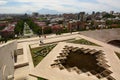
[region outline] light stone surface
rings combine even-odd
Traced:
[[[62,70],[58,69],[60,68],[53,68],[50,66],[53,62],[54,64],[54,61],[61,51],[64,47],[66,45],[71,46],[78,47],[82,48],[81,47],[93,49],[99,50],[103,50],[105,54],[106,58],[108,61],[108,65],[112,66],[110,68],[110,69],[113,73],[112,74],[116,80],[119,80],[120,78],[119,73],[120,75],[120,69],[118,69],[120,65],[119,60],[115,54],[114,54],[113,50],[111,50],[107,48],[100,47],[94,46],[90,46],[77,44],[67,43],[62,42],[58,44],[44,59],[38,64],[36,68],[34,68],[31,74],[37,76],[38,76],[51,80],[99,80],[96,76],[92,75],[93,76],[87,76],[87,74],[86,73],[78,74],[77,73],[73,71],[74,72],[68,72],[66,69]],[[100,79],[103,80],[105,80],[105,78]]]
[[[93,38],[104,42],[108,42],[112,40],[120,40],[120,28],[115,28],[117,29],[113,28],[115,29],[106,29],[100,30],[86,31],[80,32],[80,34]]]
[[[49,60],[49,56],[47,59],[47,56],[43,59],[41,63],[36,66],[38,67],[34,67],[32,60],[31,54],[30,52],[29,45],[32,45],[33,49],[35,47],[39,47],[39,37],[32,37],[34,38],[21,39],[17,40],[18,44],[15,43],[15,47],[12,43],[12,46],[10,46],[9,45],[9,42],[5,44],[0,45],[0,50],[0,54],[5,53],[7,52],[8,53],[10,52],[11,50],[16,49],[16,45],[18,50],[19,49],[23,48],[23,58],[19,58],[20,60],[23,59],[22,63],[23,62],[28,62],[29,64],[30,65],[19,68],[16,71],[15,69],[15,74],[16,80],[23,79],[27,77],[27,80],[37,80],[36,78],[29,75],[30,74],[41,77],[46,78],[50,78],[49,80],[79,80],[98,80],[95,76],[91,76],[89,77],[84,73],[79,75],[75,72],[74,71],[69,74],[67,70],[63,70],[61,71],[57,68],[50,69],[52,68],[49,65],[48,67],[48,62],[50,65],[51,61],[52,63],[54,58],[55,59],[57,55],[61,50],[66,43],[60,43],[52,50],[48,56],[53,55]],[[76,34],[79,32],[71,33],[73,34],[67,33],[61,35],[57,35],[53,34],[54,35],[49,35],[43,40],[45,44],[46,43],[50,43],[58,41],[70,39],[75,38],[82,38],[97,44],[102,46],[103,47],[91,46],[75,44],[74,45],[69,43],[69,45],[78,46],[89,47],[91,49],[96,49],[101,50],[102,48],[105,52],[106,50],[105,55],[107,61],[108,59],[108,63],[111,67],[109,69],[114,72],[111,75],[117,79],[115,80],[119,80],[120,78],[119,73],[120,75],[120,70],[119,65],[120,67],[120,61],[116,55],[115,55],[114,51],[119,52],[120,52],[120,48],[118,48],[114,46],[107,44],[103,42],[101,42],[105,37],[106,36],[101,37],[101,41],[96,40],[94,40],[98,38],[92,38],[80,34]],[[0,55],[0,67],[1,65],[1,61],[3,61],[3,63],[7,61],[7,64],[8,65],[12,65],[13,68],[14,66],[14,64],[8,64],[10,63],[9,59],[5,58],[2,57],[6,54],[3,54],[3,56],[2,55]],[[49,71],[53,70],[52,71],[54,72],[49,73],[44,71],[44,70]],[[109,33],[113,35],[118,34],[116,33]],[[56,74],[61,74],[60,76],[56,76]],[[95,34],[90,34],[93,36],[97,33],[93,33]],[[0,80],[2,74],[0,72]],[[67,78],[69,79],[66,79],[66,77],[65,75],[69,76]],[[3,46],[4,50],[1,50],[2,49],[1,47]],[[107,80],[104,78],[100,80]],[[45,65],[48,68],[44,68]],[[9,57],[10,55],[8,54],[8,56],[7,57]],[[7,45],[10,47],[6,47]],[[11,70],[13,71],[12,67]],[[99,32],[98,30],[98,32],[97,35]],[[115,36],[114,38],[116,39]],[[55,76],[50,76],[53,75]],[[75,77],[78,76],[80,77]],[[107,37],[107,34],[106,35]],[[14,41],[13,42],[14,44]],[[51,59],[52,58],[52,61]],[[21,74],[22,73],[24,74]],[[72,76],[73,75],[75,76]],[[87,79],[88,78],[90,79]]]

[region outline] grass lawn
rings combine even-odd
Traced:
[[[78,44],[91,45],[96,46],[100,46],[100,45],[93,43],[84,39],[79,39],[77,40],[70,41],[68,42]]]
[[[52,44],[50,45],[46,45],[41,47],[33,48],[31,49],[31,53],[33,61],[34,66],[37,66],[38,62],[39,64],[41,60],[56,46],[56,44]]]
[[[115,52],[119,59],[120,59],[120,53],[116,52]]]

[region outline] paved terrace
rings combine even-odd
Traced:
[[[109,29],[95,30],[83,31],[79,32],[83,35],[96,39],[100,41],[106,42],[106,43],[113,40],[120,40],[120,28],[112,28],[114,29]]]
[[[120,62],[116,55],[114,54],[114,50],[111,50],[107,48],[102,47],[90,46],[77,44],[67,43],[61,42],[63,43],[59,43],[45,58],[32,70],[31,74],[35,76],[40,76],[47,79],[52,80],[80,80],[78,79],[83,80],[99,80],[99,79],[92,75],[93,76],[87,76],[87,74],[86,73],[78,74],[77,73],[73,71],[74,72],[69,72],[66,70],[61,70],[58,68],[52,68],[50,65],[55,62],[53,61],[57,58],[55,57],[60,55],[58,54],[61,53],[61,49],[62,51],[65,45],[76,47],[81,47],[79,48],[83,47],[86,48],[99,50],[103,50],[106,58],[105,58],[108,62],[107,64],[111,66],[109,69],[114,73],[110,74],[117,79],[115,80],[119,80],[120,78],[119,73],[120,75],[120,70],[119,65],[120,67]],[[102,78],[101,80],[106,80],[106,78]]]
[[[120,52],[120,49],[116,47],[110,45],[100,41],[87,37],[76,33],[73,33],[72,35],[69,33],[65,34],[59,35],[52,35],[46,36],[48,37],[43,40],[45,44],[46,43],[52,43],[52,42],[64,40],[78,37],[83,38],[87,40],[102,46],[107,49],[110,50],[112,50],[112,52],[114,54],[110,54],[116,56],[116,58],[117,62],[118,62],[119,62],[119,63],[117,63],[116,64],[116,61],[113,60],[111,55],[110,59],[110,61],[111,59],[113,63],[110,64],[115,65],[114,70],[116,73],[119,71],[120,72],[118,69],[120,69],[118,67],[120,64],[120,62],[120,61],[114,53],[113,52],[114,51]],[[30,55],[29,45],[32,45],[34,47],[38,47],[39,45],[39,37],[34,37],[36,38],[22,39],[18,40],[18,48],[22,48],[24,43],[26,46],[26,48],[24,47],[26,50],[26,52],[28,56],[25,57],[27,57],[26,60],[28,57],[29,64],[29,68],[27,68],[29,72],[28,75],[31,73],[32,73],[32,71],[34,68],[32,61],[31,54]],[[28,79],[29,80],[36,80],[34,79],[30,79],[32,78]],[[116,75],[113,76],[119,75],[117,73]]]
[[[21,61],[17,63],[17,65],[26,64],[27,62],[28,65],[23,66],[16,69],[15,70],[14,74],[15,78],[15,80],[37,80],[37,78],[30,76],[29,75],[31,68],[32,68],[33,70],[34,66],[30,64],[32,63],[33,65],[31,55],[28,43],[27,42],[23,42],[19,44],[18,42],[18,47],[16,48],[20,49],[23,48],[23,55],[21,56],[23,56],[22,60],[19,60]],[[15,65],[16,65],[16,64],[15,63]]]
[[[19,80],[23,79],[30,80],[36,80],[38,79],[29,75],[32,69],[34,69],[34,65],[33,64],[31,55],[29,47],[29,45],[32,45],[34,47],[38,47],[39,45],[39,37],[34,37],[36,38],[22,39],[18,40],[18,44],[17,48],[19,49],[23,48],[23,53],[24,57],[22,61],[24,62],[22,63],[24,63],[28,62],[29,64],[30,65],[19,68],[15,70],[15,80]],[[72,35],[74,35],[78,34],[76,32],[74,33],[71,35],[72,34],[66,33],[68,34],[59,35],[55,36],[57,35],[53,35],[47,36],[47,37],[44,41],[44,43],[48,43],[51,42],[49,43],[63,40],[69,39],[77,37]]]

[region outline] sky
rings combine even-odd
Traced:
[[[82,11],[88,12],[97,11],[95,12],[100,11],[106,11],[108,12],[112,10],[118,12],[120,12],[120,0],[0,0],[0,13],[24,13],[35,12],[39,12],[40,14],[40,11],[46,9],[44,10],[48,10],[49,13],[50,9],[51,10],[62,13],[76,13]],[[47,11],[45,11],[46,12],[47,14]]]

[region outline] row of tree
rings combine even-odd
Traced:
[[[42,28],[40,27],[35,23],[34,22],[31,18],[28,18],[26,21],[26,22],[32,30],[34,33],[35,34],[39,35],[42,34]]]
[[[119,21],[107,20],[106,23],[107,25],[118,24],[120,25],[120,21]]]
[[[22,19],[18,21],[14,30],[15,34],[19,36],[19,35],[23,35],[24,25],[25,21],[29,26],[31,30],[32,28],[32,30],[34,33],[35,34],[39,34],[37,35],[41,34],[42,30],[41,27],[40,27],[36,24],[34,22],[31,18],[24,18],[26,19]]]
[[[23,20],[19,20],[16,25],[16,26],[14,30],[15,34],[19,36],[19,35],[23,35],[24,23],[24,21]]]

